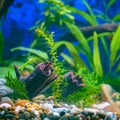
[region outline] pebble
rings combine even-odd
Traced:
[[[45,100],[46,97],[43,95],[39,95],[35,97],[32,99],[33,102],[37,100],[40,101]]]
[[[2,78],[0,78],[0,86],[5,84],[6,83],[6,79]]]
[[[1,105],[0,103],[0,108],[4,107],[7,108],[13,107],[9,104],[7,103],[2,103]]]
[[[5,103],[7,103],[11,105],[11,106],[15,106],[14,102],[8,97],[2,97],[0,103],[0,104]]]
[[[13,93],[13,90],[10,88],[6,86],[5,87],[6,79],[2,78],[0,78],[0,95],[2,96],[6,96]]]
[[[2,85],[1,87],[0,85],[0,95],[5,96],[9,95],[7,94],[12,94],[13,92],[14,91],[10,88],[6,86]]]

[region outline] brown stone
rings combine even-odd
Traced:
[[[103,109],[111,112],[118,112],[116,113],[120,114],[120,101],[115,101],[114,97],[113,99],[113,94],[117,93],[116,92],[109,84],[103,84],[101,87],[101,93],[103,101],[106,101],[110,103],[111,104]]]

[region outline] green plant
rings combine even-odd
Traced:
[[[45,23],[46,27],[50,25],[56,23],[54,24],[62,25],[64,21],[74,22],[74,18],[70,9],[68,9],[64,3],[65,2],[63,2],[60,0],[39,0],[40,3],[44,3],[46,4],[45,7],[45,13],[44,11],[45,19]]]
[[[62,54],[62,55],[66,61],[71,64],[72,62],[72,67],[74,64],[74,66],[78,71],[81,66],[81,68],[84,67],[88,68],[84,61],[79,56],[79,52],[81,52],[88,57],[89,62],[93,71],[94,71],[101,76],[103,76],[105,73],[103,69],[102,60],[101,62],[101,57],[100,53],[99,46],[98,42],[100,41],[96,32],[94,32],[93,37],[93,53],[92,53],[88,44],[88,42],[86,38],[85,38],[81,32],[75,25],[66,23],[68,24],[71,31],[74,31],[74,36],[78,39],[82,39],[80,40],[82,41],[78,40],[80,45],[81,44],[85,44],[82,46],[87,46],[83,49],[79,47],[79,48],[76,46],[72,45],[72,43],[64,41],[58,41],[56,44],[56,48],[59,48],[62,44],[66,45],[67,49],[68,49],[72,56],[73,57],[68,57],[68,55],[64,54]],[[120,26],[119,26],[114,34],[114,35],[111,41],[112,41],[110,45],[110,49],[108,49],[110,52],[108,57],[109,59],[109,61],[106,61],[110,63],[109,66],[109,72],[113,71],[113,68],[116,63],[117,65],[117,62],[120,63],[119,62],[120,58],[120,55],[118,54],[120,49],[120,41],[119,39],[120,35],[119,37]],[[120,66],[118,65],[115,69],[114,67],[114,72],[118,72],[120,70]],[[68,46],[70,43],[70,46],[73,46],[69,48]],[[78,68],[76,67],[77,65],[78,67]],[[105,53],[104,55],[106,55]]]
[[[82,78],[83,76],[84,82],[86,85],[87,86],[83,87],[71,94],[67,97],[67,101],[71,103],[75,103],[79,106],[82,107],[86,106],[90,106],[92,103],[96,103],[100,98],[100,84],[101,78],[97,76],[94,72],[90,73],[87,69],[83,68],[84,69],[79,70],[77,74],[79,74]]]
[[[53,37],[53,33],[44,32],[46,31],[42,28],[44,27],[42,26],[40,27],[35,30],[39,37],[42,37],[45,41],[47,48],[48,49],[49,49],[48,55],[49,55],[52,61],[52,62],[54,69],[53,74],[57,74],[58,76],[56,80],[55,81],[54,83],[53,81],[52,88],[52,93],[54,97],[55,95],[56,100],[62,98],[62,90],[60,86],[63,85],[63,86],[65,85],[65,81],[63,81],[63,75],[65,72],[65,68],[63,66],[63,62],[59,62],[58,60],[57,51],[56,53],[55,43]]]
[[[24,83],[16,78],[14,78],[8,71],[8,75],[5,76],[7,77],[5,77],[7,81],[6,85],[12,89],[13,89],[14,92],[13,93],[10,97],[15,100],[16,99],[20,98],[21,99],[29,99],[28,95],[27,97],[27,92],[25,87],[26,87]]]
[[[46,19],[45,18],[45,23],[46,27],[49,27],[49,25],[54,24],[60,25],[61,26],[65,24],[66,26],[70,31],[76,39],[78,41],[78,45],[72,45],[72,43],[68,42],[65,41],[67,40],[61,40],[57,42],[56,41],[55,47],[58,48],[62,45],[65,45],[69,52],[70,52],[71,56],[66,55],[68,54],[62,53],[61,52],[62,57],[72,66],[72,69],[74,66],[74,70],[78,70],[81,68],[85,67],[90,70],[94,71],[101,76],[103,76],[107,73],[113,71],[112,68],[114,68],[114,64],[116,64],[119,60],[120,59],[118,53],[120,47],[119,46],[119,41],[114,39],[115,40],[111,40],[114,41],[118,42],[116,51],[113,49],[112,48],[114,42],[113,41],[110,45],[111,48],[109,50],[109,46],[107,45],[106,38],[108,36],[113,35],[113,33],[106,32],[101,34],[94,33],[92,34],[94,35],[89,38],[85,38],[79,27],[75,24],[75,19],[73,15],[74,14],[76,14],[84,18],[90,25],[95,26],[99,24],[97,20],[97,18],[103,19],[108,21],[110,22],[114,22],[108,18],[107,15],[109,9],[115,2],[115,0],[110,0],[109,3],[104,2],[105,8],[105,15],[99,12],[96,14],[94,14],[90,5],[84,0],[82,0],[88,10],[88,12],[87,13],[83,11],[79,10],[68,5],[66,5],[60,0],[55,0],[57,1],[51,0],[41,0],[39,1],[46,4],[46,5],[44,14]],[[109,71],[105,71],[104,69],[103,62],[105,61],[101,61],[101,53],[99,49],[99,43],[102,43],[103,48],[105,52],[104,55],[105,57],[106,55],[109,59],[110,64]],[[90,66],[89,68],[87,65],[79,54],[79,53],[83,53],[87,58],[89,62]],[[120,65],[118,65],[118,67],[114,69],[114,72],[118,72],[120,69]],[[89,45],[90,42],[93,42],[93,50],[91,48]],[[116,57],[113,56],[113,53],[117,54],[115,55]]]

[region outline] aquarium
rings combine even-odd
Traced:
[[[107,120],[120,120],[120,44],[120,13],[119,0],[104,0],[99,2],[96,0],[23,0],[25,1],[17,0],[1,0],[0,3],[0,73],[0,119],[4,120],[8,119],[37,120]]]

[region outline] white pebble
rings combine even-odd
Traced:
[[[0,103],[0,108],[4,107],[7,108],[13,107],[9,104],[7,103],[2,103],[1,105]]]
[[[4,83],[6,83],[6,79],[2,78],[0,78],[0,83],[6,84]]]
[[[113,113],[112,112],[108,112],[107,115],[107,116],[111,118],[111,120],[117,120],[117,116]]]
[[[47,117],[46,117],[42,120],[51,120]]]
[[[35,117],[39,117],[40,113],[39,115],[39,111],[35,110],[32,112],[37,116]]]
[[[43,104],[39,104],[44,108],[53,109],[53,104],[45,103]]]
[[[53,112],[53,115],[56,116],[60,116],[58,112]]]

